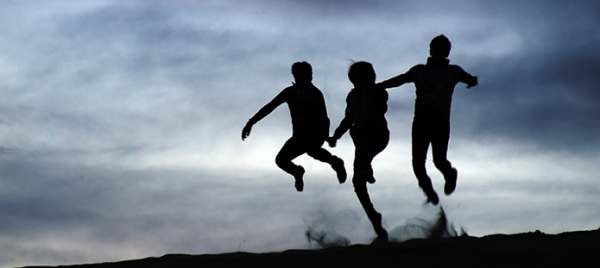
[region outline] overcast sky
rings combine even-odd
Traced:
[[[306,168],[304,193],[295,192],[292,177],[277,168],[273,159],[291,132],[289,113],[285,104],[255,126],[248,140],[241,142],[241,129],[249,118],[293,80],[289,68],[294,61],[307,61],[313,65],[315,85],[323,90],[333,131],[343,116],[346,95],[352,86],[345,75],[352,59],[372,62],[380,81],[407,71],[412,66],[427,61],[430,39],[443,33],[452,41],[451,61],[479,78],[479,86],[469,89],[459,83],[454,94],[449,158],[459,170],[458,189],[449,197],[443,195],[443,177],[428,161],[428,169],[450,222],[474,236],[535,231],[552,233],[600,228],[600,29],[600,1],[362,1],[208,1],[27,1],[0,0],[0,267],[40,264],[48,265],[114,261],[175,253],[205,254],[238,251],[264,252],[311,247],[304,234],[310,226],[347,238],[353,243],[368,243],[375,235],[349,183],[339,185],[331,168],[304,155],[295,161]],[[382,212],[384,227],[391,230],[417,218],[431,218],[440,208],[422,205],[425,200],[410,167],[410,134],[415,88],[409,84],[391,90],[387,117],[391,132],[390,145],[373,161],[377,183],[368,187],[376,208]],[[354,149],[348,134],[330,151],[344,159],[350,172]]]

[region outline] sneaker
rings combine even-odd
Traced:
[[[439,198],[436,192],[432,189],[429,191],[424,191],[427,197],[427,203],[430,203],[434,205],[438,205],[439,203]]]
[[[342,184],[346,181],[347,177],[347,174],[344,166],[344,162],[341,158],[334,156],[334,161],[332,161],[331,166],[334,170],[336,172],[339,183]]]
[[[303,190],[304,183],[303,182],[303,176],[305,172],[304,168],[301,166],[299,166],[299,171],[294,175],[295,181],[295,187],[298,192],[302,192]]]
[[[388,242],[388,235],[387,231],[383,228],[382,223],[382,215],[378,212],[373,219],[373,224],[377,237],[373,240],[371,244],[373,245],[382,244]]]
[[[457,170],[454,168],[453,168],[446,174],[444,174],[444,178],[446,182],[445,184],[444,191],[446,195],[448,195],[452,194],[456,187],[457,177]]]
[[[388,236],[387,231],[383,230],[378,235],[371,243],[371,245],[380,245],[388,242]]]
[[[429,184],[423,185],[420,184],[420,185],[423,191],[427,197],[427,199],[426,203],[430,203],[434,205],[440,204],[439,203],[439,198],[437,194],[433,188],[431,184],[431,182],[427,183]]]

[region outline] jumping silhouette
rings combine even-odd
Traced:
[[[448,56],[451,48],[451,43],[443,34],[432,39],[430,46],[430,56],[425,65],[421,64],[414,66],[407,72],[377,84],[386,88],[397,87],[406,83],[413,82],[416,88],[416,95],[414,115],[412,130],[412,161],[414,173],[418,180],[419,185],[427,196],[427,201],[435,205],[439,204],[439,197],[433,188],[431,180],[427,174],[425,165],[428,148],[431,143],[432,149],[433,161],[437,169],[441,171],[445,180],[444,192],[448,196],[456,189],[457,171],[447,159],[447,153],[450,136],[450,115],[452,96],[455,87],[458,82],[466,83],[468,88],[478,85],[477,77],[470,75],[459,66],[449,64]]]
[[[339,182],[344,183],[346,179],[346,173],[343,160],[327,151],[322,146],[329,134],[330,121],[327,115],[326,106],[322,92],[312,84],[312,68],[310,64],[304,61],[294,63],[291,68],[295,83],[281,91],[277,96],[258,111],[247,123],[242,131],[242,140],[246,139],[250,134],[252,126],[268,115],[281,104],[287,103],[289,108],[293,127],[293,135],[283,146],[276,157],[276,163],[281,169],[295,177],[295,187],[298,192],[302,192],[304,187],[303,176],[305,171],[302,166],[293,164],[292,160],[305,153],[317,160],[328,163],[335,170]]]
[[[345,115],[335,131],[333,136],[327,139],[330,146],[335,147],[337,141],[349,130],[355,147],[354,172],[352,180],[355,192],[360,202],[373,226],[378,237],[372,243],[386,242],[388,238],[387,232],[382,225],[382,216],[375,209],[370,199],[367,189],[367,182],[371,183],[375,182],[371,163],[375,156],[386,148],[389,141],[389,133],[386,118],[388,94],[384,87],[375,87],[376,74],[371,63],[362,61],[354,63],[349,67],[348,76],[354,87],[347,96]]]

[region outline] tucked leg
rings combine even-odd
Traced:
[[[306,152],[301,138],[300,140],[298,137],[291,137],[284,145],[276,157],[276,163],[281,169],[294,176],[296,181],[295,186],[300,193],[303,189],[303,175],[305,171],[303,167],[295,164],[291,161]]]

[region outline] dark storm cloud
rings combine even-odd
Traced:
[[[465,102],[457,101],[462,105],[472,105],[477,107],[474,117],[478,118],[474,131],[477,135],[513,138],[540,145],[548,149],[585,150],[595,151],[600,145],[600,129],[596,126],[600,120],[600,77],[596,74],[600,68],[600,52],[595,48],[600,46],[600,20],[587,12],[545,22],[550,28],[543,34],[531,36],[526,40],[524,52],[491,61],[486,59],[478,61],[471,69],[480,77],[480,88],[474,88],[477,93],[464,94]]]

